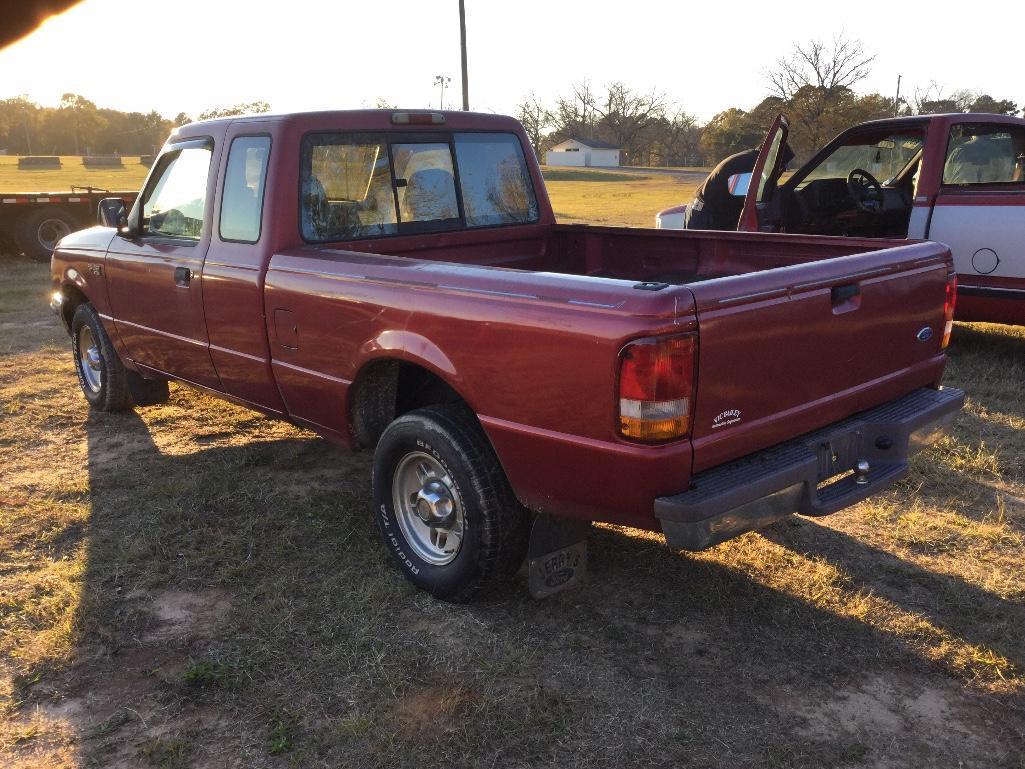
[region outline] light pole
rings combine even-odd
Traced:
[[[461,47],[461,66],[462,88],[462,111],[469,111],[467,59],[466,30],[464,0],[459,0],[460,39]]]
[[[444,111],[444,92],[447,85],[451,82],[451,78],[443,75],[436,75],[434,79],[434,84],[439,86],[441,91],[440,100],[440,109]]]

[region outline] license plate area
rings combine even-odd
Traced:
[[[819,488],[830,485],[853,471],[856,464],[863,457],[861,436],[859,430],[846,433],[832,435],[818,443],[815,448],[818,463],[817,478]]]

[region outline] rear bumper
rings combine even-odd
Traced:
[[[907,473],[910,456],[945,436],[966,398],[961,390],[922,388],[904,397],[860,413],[816,431],[693,476],[690,491],[655,499],[654,512],[661,524],[669,546],[674,549],[703,550],[738,535],[760,528],[793,513],[816,516],[830,514],[860,501],[884,489]],[[822,482],[851,470],[861,461],[869,463],[867,474],[850,473],[820,488]]]

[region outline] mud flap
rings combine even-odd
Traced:
[[[528,551],[528,578],[530,594],[536,599],[543,598],[579,584],[586,575],[587,551],[587,536],[590,526],[589,522],[555,517],[542,514],[536,517],[531,532]]]

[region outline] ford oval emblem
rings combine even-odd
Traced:
[[[921,342],[926,342],[930,340],[933,335],[933,329],[929,326],[924,327],[917,333],[916,338]]]

